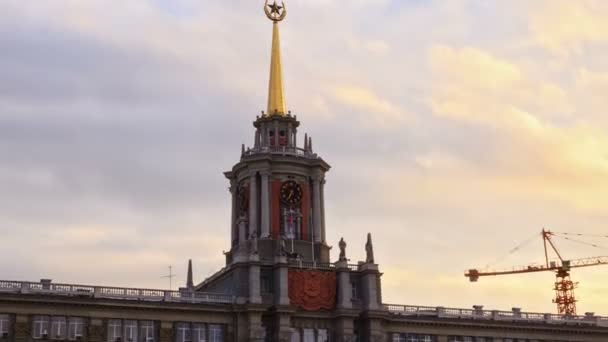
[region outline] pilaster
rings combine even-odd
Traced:
[[[30,334],[30,326],[29,320],[27,315],[16,315],[15,319],[14,328],[14,338],[15,342],[25,342],[29,340]]]
[[[237,239],[238,232],[237,219],[237,194],[236,196],[237,190],[237,185],[235,180],[231,179],[230,183],[232,184],[230,186],[231,200],[231,243],[234,244]]]
[[[322,222],[321,217],[321,195],[320,191],[321,187],[321,176],[315,176],[312,178],[313,186],[313,218],[314,240],[316,242],[322,242],[323,240],[321,225]]]
[[[260,270],[259,259],[257,255],[253,255],[250,257],[249,272],[249,282],[248,286],[249,290],[249,302],[253,304],[258,304],[262,303],[261,293],[260,288]]]
[[[265,170],[260,172],[261,178],[261,238],[266,238],[270,237],[270,194],[269,196],[270,188],[269,183],[270,171]]]
[[[275,305],[282,305],[286,306],[290,304],[289,296],[288,291],[288,269],[287,258],[283,256],[276,256],[275,259],[274,277],[275,287]]]
[[[290,342],[291,338],[292,331],[291,324],[291,316],[287,313],[278,313],[276,316],[276,336],[274,336],[274,341],[281,342]]]
[[[246,341],[253,342],[264,342],[265,332],[262,323],[262,313],[257,311],[249,311],[248,314],[248,329],[247,327],[248,335],[248,340]]]
[[[158,342],[174,342],[174,334],[173,323],[168,321],[161,321],[160,326],[160,341]]]
[[[88,336],[87,341],[92,342],[100,342],[104,341],[104,322],[102,319],[94,318],[90,320],[88,327]]]
[[[354,317],[340,317],[336,319],[335,326],[335,342],[355,342],[357,341],[355,333],[354,324]]]
[[[253,232],[257,232],[258,220],[258,199],[257,192],[258,194],[257,185],[257,176],[256,172],[252,172],[250,176],[250,185],[249,208],[249,233]]]
[[[340,261],[336,263],[336,268],[338,281],[337,306],[338,309],[352,309],[352,285],[350,281],[350,272],[347,261]]]
[[[377,263],[375,264],[368,263],[362,265],[361,268],[362,278],[361,276],[362,284],[362,297],[365,310],[381,310],[380,295],[380,289],[378,288],[380,275]]]

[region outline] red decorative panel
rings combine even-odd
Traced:
[[[336,272],[328,272],[305,270],[298,270],[290,269],[288,274],[289,292],[290,303],[306,311],[333,310],[336,300]]]
[[[278,239],[280,232],[280,220],[281,216],[280,209],[280,191],[282,183],[279,181],[272,181],[271,186],[271,234],[274,239]]]

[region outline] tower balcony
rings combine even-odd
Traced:
[[[248,148],[242,152],[242,156],[243,158],[260,155],[267,154],[289,156],[294,156],[302,158],[311,159],[318,159],[320,158],[317,154],[303,148],[286,146],[257,146],[259,147]]]

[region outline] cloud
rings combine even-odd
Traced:
[[[365,119],[382,125],[402,121],[408,115],[394,104],[387,100],[380,97],[371,90],[355,86],[338,86],[333,89],[332,94],[334,98],[343,105],[349,106],[358,111],[364,113]]]
[[[567,55],[571,53],[582,54],[587,44],[602,43],[608,40],[608,23],[605,19],[608,14],[608,5],[603,1],[590,0],[574,1],[561,0],[557,1],[542,1],[531,9],[529,21],[529,28],[535,43],[553,53]]]
[[[607,130],[605,89],[608,69],[599,2],[564,4],[583,8],[571,13],[591,21],[567,30],[559,26],[561,16],[570,21],[568,10],[559,9],[547,18],[535,17],[529,3],[427,2],[300,0],[290,3],[290,14],[281,27],[288,104],[301,121],[300,131],[314,135],[315,150],[334,166],[327,176],[326,208],[329,244],[345,236],[350,259],[363,259],[366,233],[371,230],[384,277],[384,301],[426,305],[465,306],[484,303],[488,309],[519,306],[536,311],[553,311],[549,287],[553,276],[492,280],[471,286],[461,274],[464,268],[481,265],[545,226],[599,233],[605,228]],[[198,280],[224,265],[221,251],[229,247],[229,196],[222,173],[238,161],[241,143],[252,144],[252,121],[266,101],[271,26],[254,0],[224,2],[133,0],[117,8],[107,1],[28,2],[9,0],[0,2],[0,79],[0,166],[0,232],[8,247],[0,251],[0,266],[6,277],[31,280],[45,276],[61,281],[164,288],[168,264],[183,277],[187,258],[194,258]],[[600,298],[596,287],[606,276],[576,272],[584,298]],[[505,261],[502,266],[525,264],[543,255],[533,248]],[[564,244],[564,254],[586,256],[597,252]],[[600,312],[606,304],[585,299],[584,308]],[[513,18],[530,18],[530,26],[513,25]],[[411,291],[403,291],[403,283],[410,283]]]

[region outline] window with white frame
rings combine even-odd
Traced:
[[[300,342],[300,332],[299,330],[294,328],[293,330],[292,328],[292,333],[291,335],[290,342]]]
[[[192,342],[207,342],[207,339],[206,328],[205,324],[199,323],[196,323],[192,324]]]
[[[33,326],[32,337],[35,339],[48,339],[49,335],[49,330],[50,320],[49,316],[34,316],[33,319]]]
[[[137,339],[138,333],[137,335],[138,329],[138,322],[134,320],[127,320],[123,321],[123,341],[126,342],[136,342],[139,340]]]
[[[305,342],[316,342],[315,339],[315,333],[314,329],[303,329],[303,337],[302,341]]]
[[[191,324],[189,323],[177,323],[176,326],[176,335],[175,333],[176,341],[174,342],[192,342],[191,331]]]
[[[0,314],[0,338],[7,338],[9,335],[10,320],[10,316],[6,314]]]
[[[55,340],[65,340],[67,335],[67,322],[66,317],[62,317],[54,316],[55,317],[51,317],[51,320],[50,339]]]
[[[123,334],[122,327],[122,320],[114,319],[112,319],[108,321],[107,326],[107,342],[122,342],[122,332]]]
[[[209,325],[209,342],[223,342],[223,327],[220,325]]]
[[[331,342],[332,340],[331,334],[329,330],[325,329],[321,329],[305,328],[302,329],[298,328],[292,328],[291,339],[290,337],[290,342]]]
[[[155,326],[153,321],[140,321],[139,324],[139,342],[155,342],[156,340],[156,335]]]
[[[329,342],[329,338],[328,333],[326,329],[319,329],[317,332],[317,342]]]
[[[437,340],[436,336],[435,335],[423,334],[410,334],[398,333],[394,333],[392,336],[392,342],[436,342]]]
[[[68,325],[67,329],[68,333],[68,340],[73,341],[79,341],[84,338],[85,330],[85,322],[84,318],[70,317],[68,320]]]

